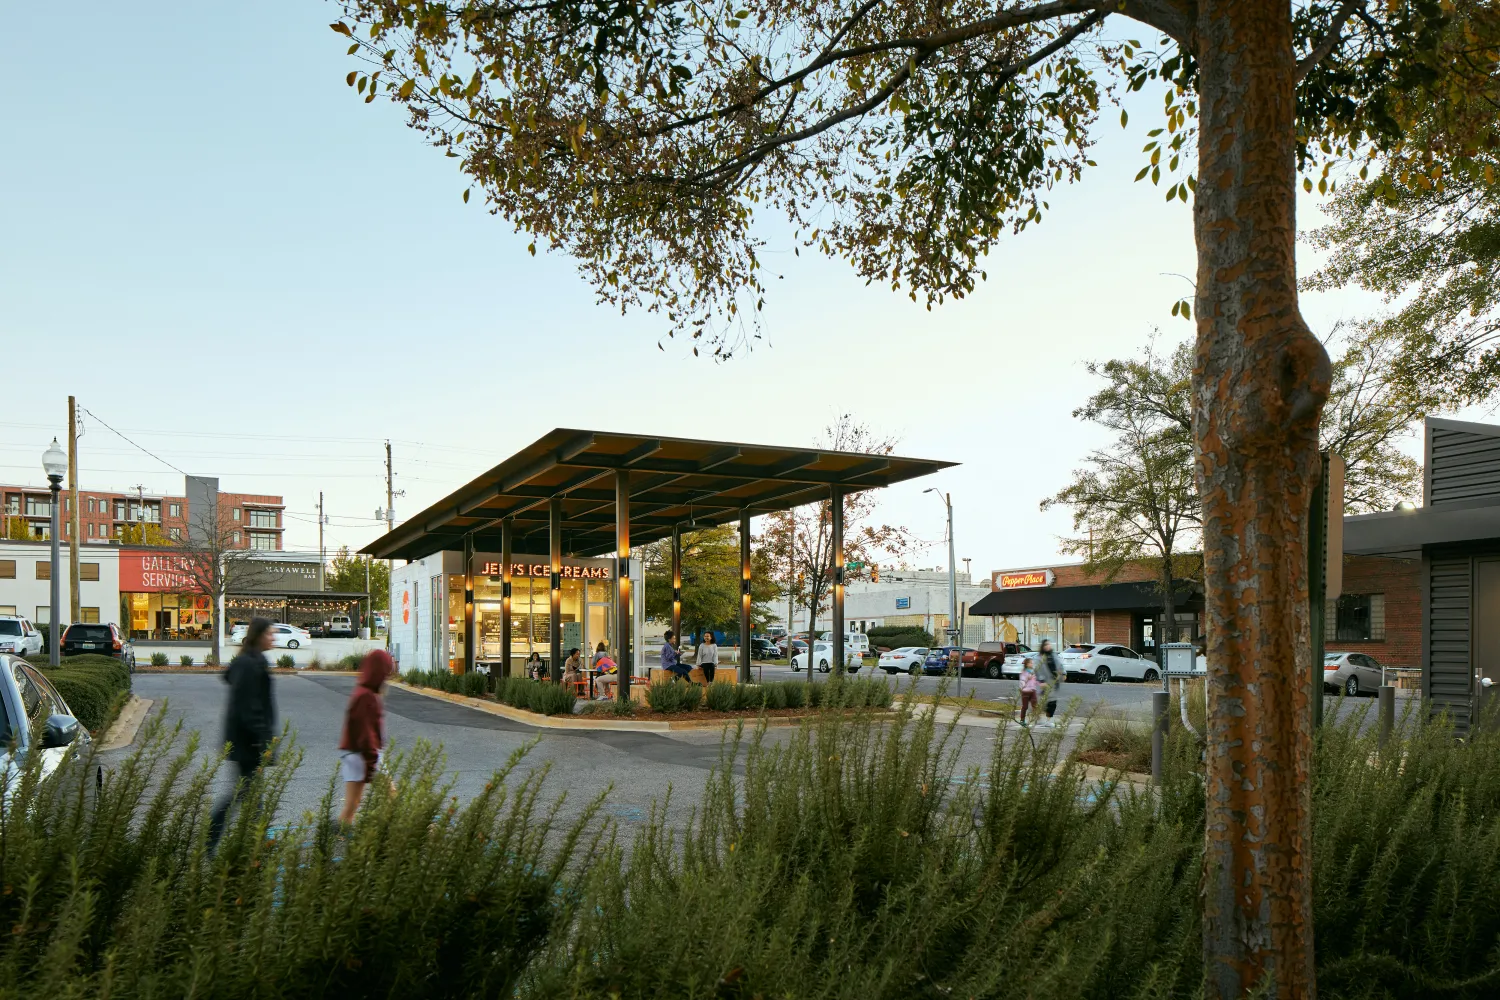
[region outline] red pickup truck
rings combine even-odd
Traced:
[[[994,680],[1004,677],[1019,677],[1023,655],[1033,652],[1028,645],[1012,642],[981,642],[976,649],[965,653],[963,659],[963,670],[964,674],[975,673]]]

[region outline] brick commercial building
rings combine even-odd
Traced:
[[[84,544],[118,540],[130,528],[156,529],[168,541],[183,541],[193,516],[186,495],[166,495],[137,491],[79,490],[79,534]],[[278,551],[283,548],[283,500],[282,496],[218,492],[220,516],[225,522],[225,544],[230,547]],[[50,537],[51,499],[48,487],[0,485],[0,517],[5,521],[0,537],[45,540]],[[63,491],[63,538],[71,539],[71,502],[67,490]]]
[[[1460,729],[1467,726],[1489,679],[1500,702],[1500,426],[1431,418],[1425,424],[1424,496],[1420,507],[1346,517],[1343,522],[1343,567],[1341,593],[1326,606],[1324,642],[1328,651],[1364,653],[1383,666],[1421,670],[1421,690],[1433,711],[1450,713]],[[1119,644],[1151,656],[1163,629],[1160,588],[1149,564],[1130,566],[1110,583],[1089,575],[1080,563],[999,571],[992,575],[990,594],[973,605],[970,614],[995,616],[996,636],[1036,645],[1042,640]],[[1180,640],[1202,639],[1202,588],[1195,580],[1174,583]]]

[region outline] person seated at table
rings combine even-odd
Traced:
[[[596,697],[600,699],[613,699],[616,695],[616,690],[619,682],[617,666],[609,654],[605,642],[599,642],[593,660],[593,666],[598,673],[594,681]]]
[[[676,633],[669,629],[665,635],[660,655],[661,667],[678,677],[685,680],[690,679],[691,667],[683,663],[675,643]]]
[[[547,678],[546,668],[539,653],[533,651],[528,657],[524,666],[526,676],[535,680],[542,680]]]
[[[573,647],[569,651],[564,663],[561,681],[566,688],[571,689],[584,678],[579,648]]]

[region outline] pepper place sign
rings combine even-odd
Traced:
[[[1006,590],[1048,587],[1054,583],[1055,576],[1052,570],[1036,570],[1011,573],[1002,573],[997,575],[996,590]]]

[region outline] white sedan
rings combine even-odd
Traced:
[[[1096,683],[1105,683],[1116,677],[1150,681],[1157,680],[1160,675],[1158,666],[1154,660],[1144,657],[1124,646],[1084,643],[1075,645],[1061,651],[1058,658],[1068,674],[1091,678]]]
[[[818,672],[829,672],[833,655],[832,644],[820,641],[814,643],[813,651],[815,655]],[[856,650],[845,649],[845,669],[849,672],[858,672],[862,661]],[[791,669],[798,672],[807,665],[808,659],[806,649],[793,657],[791,661]]]
[[[284,624],[277,624],[272,626],[271,633],[273,640],[273,647],[281,647],[293,649],[309,645],[312,637],[308,631],[300,627]]]
[[[928,652],[927,648],[919,647],[900,647],[888,651],[881,654],[877,665],[888,673],[908,673],[914,669],[919,675]]]

